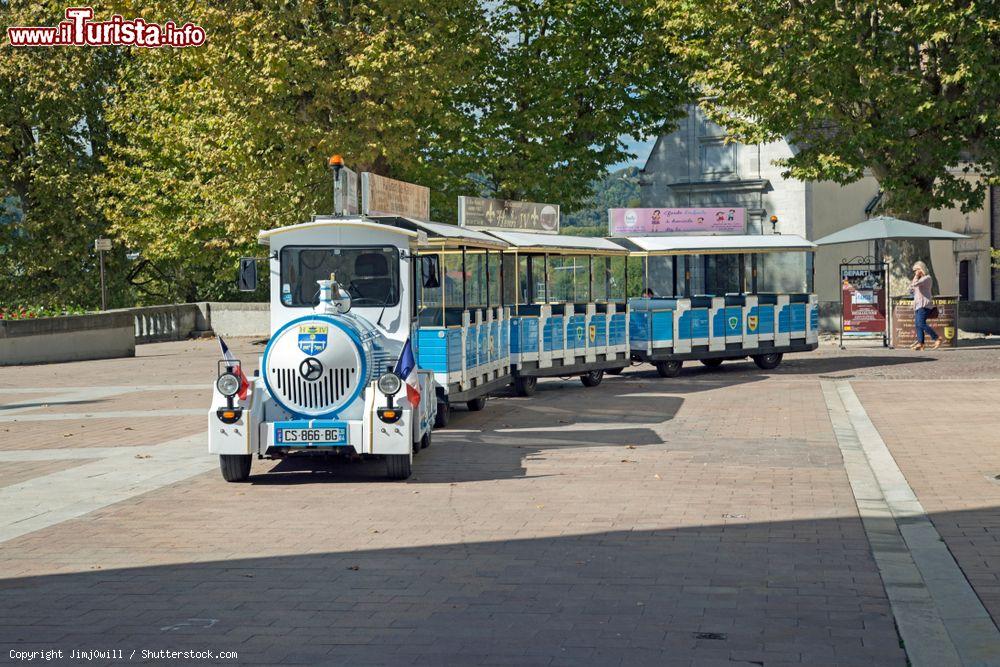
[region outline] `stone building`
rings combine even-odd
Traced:
[[[751,145],[725,142],[727,130],[708,120],[696,105],[691,105],[675,131],[657,138],[639,180],[642,207],[745,207],[748,213],[748,233],[773,234],[770,216],[778,216],[776,232],[800,235],[813,240],[860,222],[873,213],[878,194],[877,182],[870,176],[844,187],[832,182],[807,182],[783,178],[775,161],[792,156],[796,147],[785,141]],[[1000,277],[991,273],[989,247],[1000,243],[1000,192],[994,187],[983,208],[967,215],[956,209],[931,211],[930,223],[971,236],[968,240],[931,242],[936,282],[935,291],[941,294],[959,294],[967,300],[1000,300]],[[839,298],[838,266],[843,259],[872,254],[871,244],[859,243],[820,248],[815,257],[815,289],[821,302],[836,302]]]

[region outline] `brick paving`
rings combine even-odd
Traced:
[[[636,367],[592,390],[575,381],[545,380],[534,398],[498,397],[482,413],[455,412],[451,428],[434,433],[434,445],[415,460],[414,476],[406,483],[386,482],[379,463],[255,462],[253,483],[227,486],[215,471],[191,477],[4,542],[0,548],[0,645],[24,648],[204,648],[239,651],[239,663],[435,664],[906,665],[887,599],[864,532],[820,390],[821,376],[850,377],[881,432],[884,400],[867,394],[924,386],[906,379],[1000,377],[1000,353],[989,345],[944,353],[824,349],[814,354],[789,357],[777,371],[764,373],[748,363],[727,363],[717,372],[693,366],[676,379],[662,380],[647,366]],[[205,383],[214,379],[214,341],[140,346],[138,358],[0,370],[0,398],[6,389]],[[73,423],[0,422],[0,450],[22,450],[7,443],[41,432],[30,448],[58,456],[60,449],[150,445],[203,431],[204,417],[148,417],[143,428],[125,432],[121,420],[92,418]],[[153,404],[118,393],[116,410],[190,407],[197,392],[163,390]],[[905,455],[883,431],[908,479],[905,459],[933,456],[926,448]],[[236,353],[255,360],[263,346],[235,339]],[[957,383],[938,400],[951,402],[964,392]],[[84,412],[95,407],[65,406],[61,411]],[[885,428],[910,433],[903,422]]]
[[[994,620],[1000,623],[1000,481],[1000,449],[997,445],[1000,428],[997,406],[1000,402],[1000,380],[966,380],[950,377],[948,382],[856,383],[856,391],[864,403],[870,416],[936,528]]]

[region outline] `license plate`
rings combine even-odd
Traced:
[[[310,427],[275,427],[275,444],[285,446],[338,446],[346,443],[346,430],[345,426],[321,425],[314,425]]]

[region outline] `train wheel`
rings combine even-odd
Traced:
[[[467,408],[471,411],[481,411],[485,406],[487,398],[486,396],[481,396],[466,402]]]
[[[537,386],[537,377],[529,376],[523,376],[519,375],[515,377],[514,385],[517,395],[523,397],[528,397],[535,394]]]
[[[242,482],[248,480],[253,458],[248,454],[246,455],[220,455],[220,466],[223,478],[228,482]]]
[[[604,370],[594,370],[580,376],[582,384],[587,387],[595,387],[601,384],[604,374]]]
[[[758,367],[764,370],[770,370],[776,368],[781,362],[783,357],[783,353],[767,353],[769,354],[753,355],[753,360]]]
[[[701,359],[700,362],[705,366],[709,368],[717,368],[722,365],[724,359],[720,358],[708,358],[706,359]]]
[[[412,463],[410,455],[386,455],[387,476],[391,479],[396,480],[404,480],[410,478],[412,471]]]
[[[670,361],[665,361],[655,362],[656,369],[660,377],[667,378],[676,377],[680,373],[683,361],[673,360]]]
[[[431,432],[429,431],[420,439],[420,449],[425,449],[431,446],[432,442]]]
[[[445,401],[437,401],[437,410],[435,420],[435,428],[444,428],[448,426],[450,419],[450,404]]]

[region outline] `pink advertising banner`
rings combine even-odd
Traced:
[[[611,236],[621,236],[662,233],[694,233],[712,234],[727,233],[740,234],[745,233],[745,208],[615,208],[608,210],[609,220],[609,232]]]

